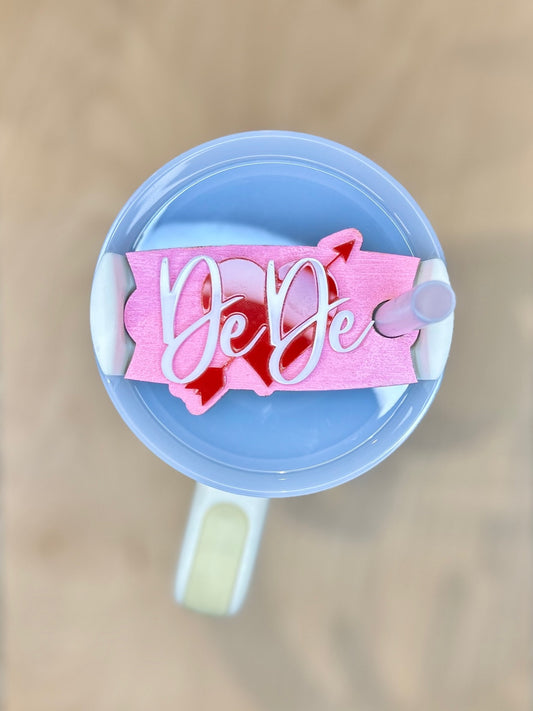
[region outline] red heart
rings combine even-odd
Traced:
[[[269,362],[273,349],[270,339],[266,298],[266,272],[261,266],[248,259],[232,258],[219,263],[222,285],[223,300],[239,295],[246,297],[222,313],[221,324],[232,314],[243,314],[247,320],[246,328],[241,335],[232,339],[232,346],[237,351],[245,348],[263,326],[268,326],[252,349],[242,356],[268,387],[274,382],[269,370]],[[316,312],[318,298],[315,279],[311,269],[304,268],[297,275],[291,284],[282,313],[282,336]],[[190,383],[186,387],[197,391],[202,399],[202,405],[207,402],[225,386],[224,372],[233,359],[229,358],[221,368],[210,367],[198,378]],[[283,356],[281,364],[282,371],[289,368],[312,343],[314,338],[314,326],[311,326],[290,344]],[[209,311],[211,304],[211,284],[208,277],[203,285],[202,298],[204,311]],[[331,301],[337,297],[337,288],[333,279],[328,273],[329,295]],[[278,287],[291,265],[286,263],[278,271]]]

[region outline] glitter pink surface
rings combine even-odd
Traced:
[[[347,229],[324,238],[315,246],[226,246],[167,249],[127,253],[127,258],[134,276],[136,288],[126,303],[124,317],[125,325],[136,346],[125,377],[129,379],[168,384],[172,394],[182,399],[191,413],[200,414],[208,409],[230,389],[247,389],[264,396],[278,390],[297,390],[302,391],[350,389],[416,383],[410,349],[417,337],[418,330],[397,338],[384,338],[372,328],[359,347],[350,352],[336,353],[326,336],[320,359],[315,369],[300,383],[286,385],[275,382],[267,385],[253,366],[242,357],[227,357],[218,345],[209,367],[223,372],[224,384],[207,402],[198,391],[184,384],[170,382],[162,372],[161,361],[167,346],[164,342],[161,310],[160,279],[162,259],[168,258],[171,287],[181,271],[191,259],[201,256],[212,257],[219,264],[224,298],[239,293],[255,303],[262,302],[265,314],[263,322],[267,324],[266,271],[268,262],[273,260],[279,284],[291,265],[302,258],[312,258],[321,262],[336,285],[336,298],[348,298],[337,310],[349,309],[355,315],[354,328],[339,339],[345,347],[371,322],[373,312],[378,305],[412,288],[419,258],[362,251],[362,236],[356,229]],[[283,312],[284,324],[291,326],[301,324],[316,311],[317,290],[309,270],[305,268],[296,278],[289,289]],[[192,271],[183,290],[175,316],[176,334],[207,313],[201,296],[209,270],[202,263]],[[174,365],[177,372],[190,372],[203,354],[205,339],[201,329],[179,349]],[[300,372],[309,358],[310,346],[287,367],[287,377]],[[231,307],[230,313],[239,313],[242,304],[238,303]],[[244,267],[236,275],[227,265]]]

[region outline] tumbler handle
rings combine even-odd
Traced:
[[[175,583],[175,599],[183,605],[198,612],[215,615],[232,615],[238,611],[245,599],[254,567],[269,499],[232,494],[197,483],[192,502],[178,565]]]

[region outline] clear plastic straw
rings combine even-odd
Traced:
[[[380,305],[374,315],[375,327],[378,332],[384,336],[391,337],[399,336],[443,320],[449,316],[454,310],[456,301],[454,292],[447,283],[440,281],[428,281],[422,283],[405,293]]]

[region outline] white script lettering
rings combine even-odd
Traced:
[[[190,260],[181,271],[171,287],[168,257],[162,259],[160,270],[160,295],[163,341],[167,345],[161,360],[161,368],[164,375],[170,382],[186,384],[194,381],[204,373],[212,362],[218,347],[225,356],[232,358],[242,357],[251,351],[267,329],[273,349],[268,362],[271,377],[279,384],[288,385],[300,383],[314,371],[318,364],[327,338],[331,349],[339,353],[348,353],[359,347],[372,329],[374,322],[370,322],[351,345],[343,346],[339,338],[351,331],[356,320],[352,311],[346,309],[339,311],[331,318],[330,313],[350,298],[340,298],[330,303],[328,276],[325,268],[319,260],[305,257],[291,266],[278,288],[274,260],[269,261],[266,270],[265,325],[261,326],[247,345],[235,351],[231,342],[245,333],[248,321],[245,315],[237,311],[229,314],[222,325],[222,312],[247,297],[241,293],[223,301],[221,273],[217,262],[209,256],[199,256]],[[193,271],[202,263],[208,268],[211,294],[209,310],[181,332],[175,333],[176,316],[185,285]],[[287,333],[283,333],[283,314],[293,282],[305,268],[312,273],[316,299],[316,310]],[[311,327],[315,331],[307,361],[298,373],[287,379],[281,372],[283,355],[294,341]],[[190,370],[187,374],[178,376],[173,365],[180,348],[192,336],[206,325],[207,329],[203,350],[197,364],[186,363]]]

